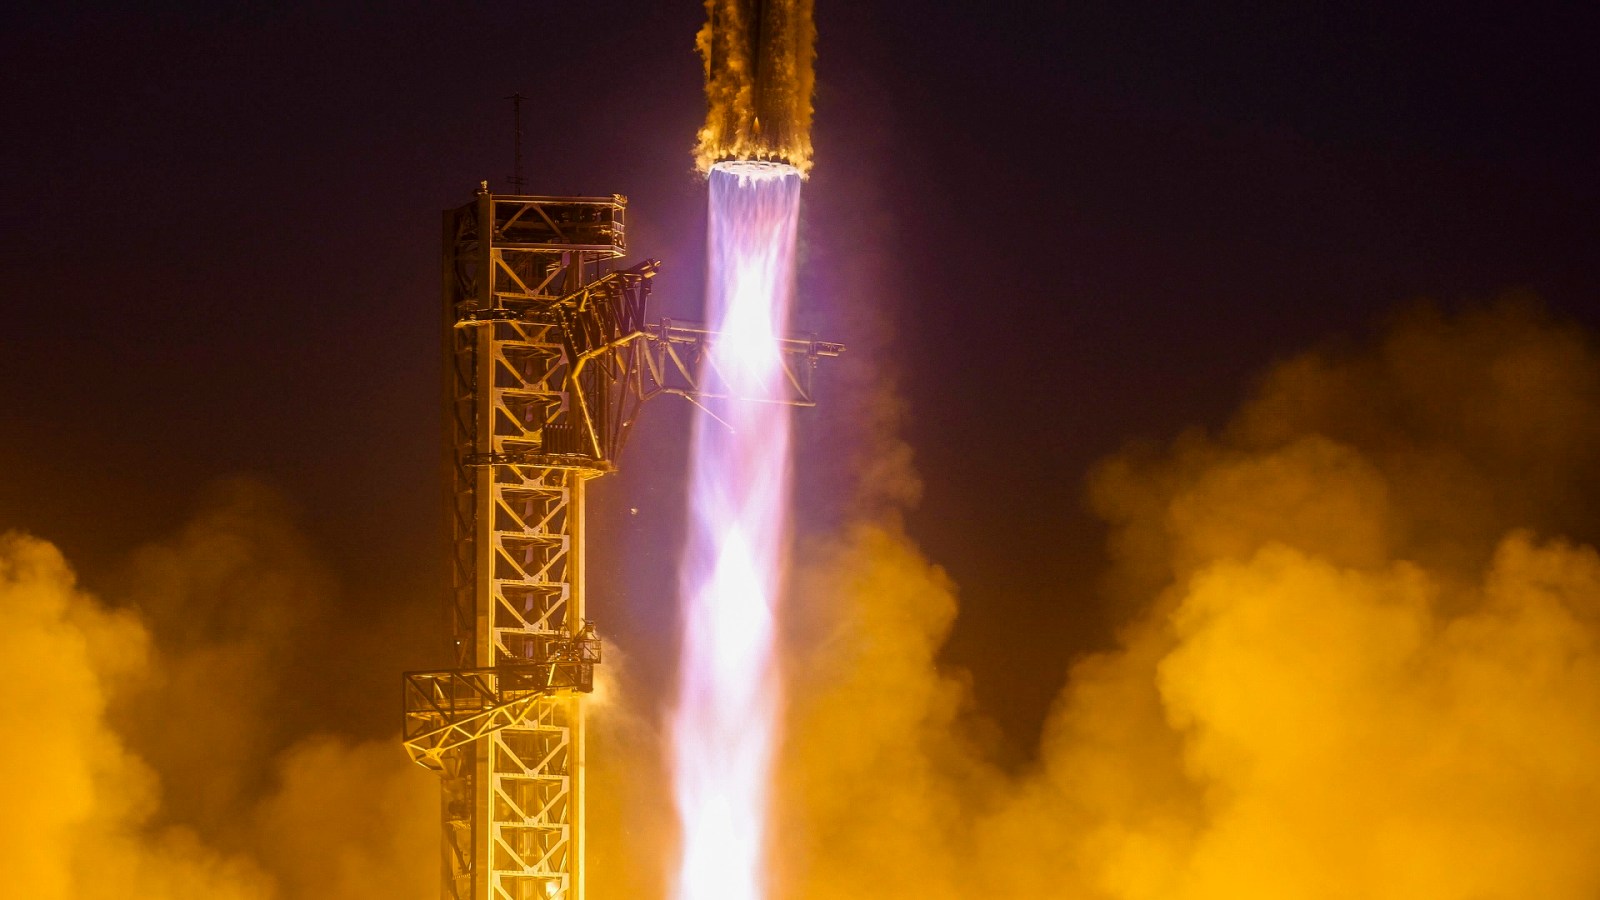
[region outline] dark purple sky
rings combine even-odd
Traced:
[[[962,587],[963,612],[947,658],[973,668],[981,701],[1025,747],[1073,654],[1105,641],[1107,617],[1093,597],[1103,537],[1082,504],[1084,471],[1127,440],[1220,421],[1265,364],[1333,334],[1360,333],[1397,304],[1426,295],[1451,304],[1527,287],[1561,313],[1600,327],[1600,76],[1594,24],[1581,5],[1279,5],[995,4],[818,0],[817,172],[807,188],[803,324],[853,345],[853,364],[897,372],[913,418],[907,432],[927,487],[911,530]],[[2,33],[4,318],[0,322],[0,528],[21,527],[59,543],[97,585],[129,548],[179,525],[207,480],[249,472],[283,491],[344,586],[343,628],[397,616],[417,638],[380,657],[340,661],[356,690],[391,699],[398,668],[428,666],[443,556],[436,540],[437,211],[466,201],[479,178],[504,188],[511,164],[507,93],[537,96],[526,150],[532,191],[629,194],[632,251],[665,260],[656,295],[667,313],[693,317],[699,293],[703,190],[690,171],[689,148],[701,114],[697,3],[593,3],[323,4],[295,13],[251,3],[156,4],[139,13],[91,4],[47,4],[9,14]],[[598,491],[595,615],[649,669],[670,659],[672,538],[681,512],[683,410],[661,407],[644,424],[619,480]],[[849,445],[849,400],[807,415],[806,477],[833,486],[831,448]],[[368,731],[394,723],[387,699],[356,717]],[[807,522],[827,523],[831,505],[810,505]]]

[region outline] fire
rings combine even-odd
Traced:
[[[694,426],[690,490],[691,526],[681,574],[682,658],[672,733],[675,796],[683,849],[675,893],[678,900],[754,900],[762,895],[762,870],[770,775],[781,696],[775,650],[775,620],[785,543],[790,468],[788,407],[755,399],[780,395],[784,374],[778,341],[785,328],[792,289],[800,175],[792,166],[744,161],[719,165],[711,171],[707,315],[718,336],[704,363],[728,385],[728,396],[708,396]]]

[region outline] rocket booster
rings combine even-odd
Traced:
[[[696,38],[705,65],[708,117],[697,138],[696,161],[702,173],[719,161],[760,160],[793,165],[803,176],[811,166],[811,130],[815,33],[811,0],[707,0],[707,21]]]

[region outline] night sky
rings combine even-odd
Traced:
[[[1581,4],[1271,5],[966,4],[818,0],[817,165],[805,196],[800,325],[852,346],[815,411],[802,412],[802,528],[813,534],[838,522],[868,376],[897,385],[924,490],[908,529],[960,586],[963,609],[945,659],[972,670],[980,703],[1026,749],[1073,656],[1106,643],[1119,615],[1097,599],[1105,536],[1084,502],[1084,474],[1131,439],[1167,439],[1189,425],[1219,425],[1265,365],[1321,341],[1364,334],[1405,304],[1429,297],[1449,307],[1529,290],[1559,314],[1600,328],[1600,75],[1593,23]],[[282,493],[341,587],[341,607],[312,673],[339,673],[350,696],[328,700],[327,717],[370,735],[395,727],[399,669],[440,665],[444,556],[438,524],[438,211],[467,202],[480,178],[505,191],[511,164],[510,92],[532,95],[525,151],[530,191],[545,194],[627,194],[631,254],[665,261],[655,295],[662,313],[693,319],[702,285],[704,191],[688,156],[704,108],[693,36],[703,14],[698,3],[582,3],[152,5],[143,10],[65,2],[10,12],[4,27],[0,373],[0,529],[21,528],[59,544],[90,586],[113,595],[119,563],[137,545],[175,530],[217,478],[250,475]],[[671,663],[674,577],[688,415],[665,399],[648,415],[623,459],[626,475],[597,487],[592,613],[642,672]]]

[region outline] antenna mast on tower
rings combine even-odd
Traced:
[[[521,109],[522,102],[530,98],[518,92],[502,99],[512,100],[514,119],[514,164],[513,173],[508,180],[515,194],[525,194],[525,183],[523,172],[522,142],[523,136]]]

